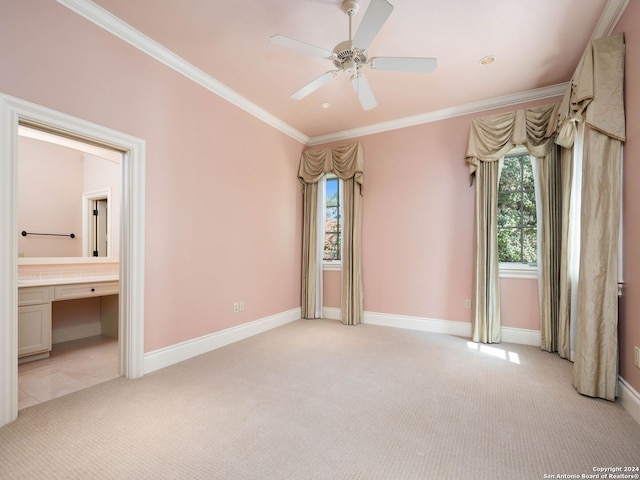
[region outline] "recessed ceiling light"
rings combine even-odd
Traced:
[[[496,57],[492,55],[488,55],[480,59],[479,63],[484,66],[490,65],[494,63],[496,59]]]
[[[324,102],[320,104],[320,107],[323,109],[327,109],[331,108],[332,104],[328,102]]]

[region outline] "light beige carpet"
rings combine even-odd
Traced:
[[[334,321],[301,320],[135,380],[118,379],[21,411],[17,421],[0,429],[0,479],[444,479],[541,479],[559,475],[593,474],[596,467],[640,466],[640,427],[619,404],[579,396],[571,385],[571,364],[537,348],[510,344],[479,348],[461,338],[367,325],[348,327]]]

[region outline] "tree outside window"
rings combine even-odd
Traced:
[[[530,154],[526,153],[508,155],[504,159],[499,182],[497,223],[498,227],[498,246],[499,262],[533,264],[537,263],[537,228],[535,194],[533,171]]]
[[[339,178],[330,177],[325,180],[325,224],[324,253],[323,257],[324,261],[341,261],[341,204]]]

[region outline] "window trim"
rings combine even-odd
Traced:
[[[526,279],[538,279],[538,268],[537,264],[529,264],[509,262],[501,262],[499,265],[499,278]]]
[[[340,260],[323,260],[323,265],[322,267],[324,271],[341,271],[342,269],[342,261]]]

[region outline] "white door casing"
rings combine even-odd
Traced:
[[[100,143],[123,152],[123,161],[121,165],[120,270],[119,329],[122,335],[119,341],[120,357],[120,375],[130,379],[142,376],[144,371],[144,279],[145,153],[146,146],[144,140],[23,100],[0,93],[0,219],[0,327],[0,427],[15,420],[18,414],[17,349],[17,237],[17,172],[18,124],[23,123],[45,127],[78,138]]]

